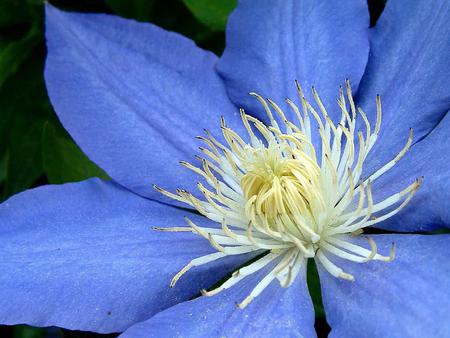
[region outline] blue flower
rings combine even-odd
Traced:
[[[450,235],[411,234],[450,226],[449,114],[450,2],[390,0],[375,28],[368,30],[368,12],[364,1],[241,1],[229,19],[226,50],[220,59],[183,37],[154,26],[105,15],[66,13],[47,5],[46,27],[48,47],[46,78],[49,95],[62,123],[89,157],[113,177],[111,183],[95,179],[79,183],[40,187],[14,196],[0,206],[0,321],[4,324],[53,325],[73,329],[101,332],[124,332],[123,337],[212,337],[221,336],[314,337],[314,312],[305,281],[305,258],[314,256],[318,266],[326,315],[334,337],[449,337]],[[358,197],[362,196],[363,223],[356,227],[343,226],[353,215],[327,212],[337,209],[342,199],[335,200],[335,177],[345,177],[344,192],[351,191],[354,211],[359,209]],[[333,144],[341,133],[343,149],[362,151],[363,171],[332,173],[335,161],[349,162],[350,155]],[[222,130],[225,141],[205,135],[209,151],[203,148],[201,156],[220,159],[218,171],[206,159],[194,169],[197,144],[194,139],[204,127],[216,135]],[[297,105],[306,107],[299,115],[302,126],[289,124],[296,119],[295,103],[290,108],[275,104],[297,96],[296,78],[304,89],[314,85],[317,90],[301,92]],[[206,296],[216,292],[209,288],[233,271],[233,282],[246,272],[253,272],[234,285],[210,297],[196,297],[201,289]],[[325,215],[335,230],[328,243],[321,228],[305,226]],[[357,235],[367,222],[381,229],[408,233],[378,234],[348,237],[349,230]],[[337,106],[338,87],[348,77],[347,91],[356,93],[356,105],[364,108],[364,113],[354,111],[351,94],[341,95]],[[315,119],[314,108],[324,128],[308,128],[305,112]],[[196,195],[199,172],[216,189],[209,192],[200,184],[200,195]],[[278,220],[294,214],[299,207],[304,221]],[[382,210],[392,216],[381,223],[371,217]],[[250,221],[239,234],[238,224],[228,224],[231,218],[237,223],[247,216]],[[273,183],[280,179],[295,192],[290,195]],[[383,98],[383,125],[379,130],[380,110],[377,93]],[[354,139],[348,133],[369,127],[373,129]],[[186,264],[202,257],[201,262],[187,272]],[[234,190],[232,175],[245,177]],[[235,270],[253,258],[256,264]],[[389,169],[379,177],[372,176],[381,168]],[[325,155],[310,163],[314,152]],[[420,190],[414,179],[425,177]],[[415,131],[414,141],[408,137],[409,127]],[[274,271],[278,281],[265,278]],[[249,145],[239,139],[249,134]],[[256,127],[263,136],[251,136]],[[391,251],[394,242],[397,254],[395,260]],[[272,126],[269,130],[254,118]],[[296,238],[292,225],[300,227]],[[152,189],[151,182],[164,188]],[[169,289],[170,280],[178,283]],[[211,263],[202,264],[207,256]]]

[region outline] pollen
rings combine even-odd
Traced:
[[[198,174],[201,180],[197,185],[198,193],[178,190],[174,193],[155,186],[157,190],[168,197],[188,205],[213,222],[210,227],[199,226],[186,217],[186,226],[155,229],[162,231],[190,231],[208,241],[216,252],[193,259],[170,281],[171,288],[189,269],[232,255],[251,254],[258,259],[234,272],[231,277],[215,289],[202,291],[203,296],[212,296],[238,283],[247,276],[265,268],[268,273],[258,283],[248,296],[237,305],[243,309],[274,280],[278,280],[282,287],[289,287],[305,265],[307,259],[312,258],[334,277],[351,281],[355,278],[333,262],[332,255],[357,263],[365,263],[372,260],[391,261],[395,255],[395,245],[387,255],[378,254],[376,242],[362,231],[397,214],[412,198],[421,184],[421,179],[417,179],[401,191],[375,203],[371,188],[378,178],[393,168],[411,147],[413,134],[411,129],[404,146],[394,158],[374,172],[367,174],[363,171],[366,158],[377,140],[381,127],[382,113],[380,96],[376,97],[376,115],[374,127],[361,108],[355,106],[349,81],[344,88],[340,88],[337,106],[340,112],[340,120],[333,122],[316,90],[312,88],[313,103],[306,99],[300,86],[296,81],[300,105],[289,99],[285,100],[295,121],[290,121],[278,104],[255,93],[250,93],[260,104],[267,117],[267,124],[241,110],[240,114],[246,134],[240,135],[229,127],[223,117],[220,123],[223,140],[218,140],[208,131],[197,138],[204,144],[200,147],[199,166],[183,161],[182,165]],[[355,244],[355,236],[364,236],[368,245]],[[362,120],[363,131],[357,131],[357,116]]]

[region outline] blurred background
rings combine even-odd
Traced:
[[[48,100],[43,75],[46,51],[44,35],[44,2],[40,0],[0,0],[0,201],[4,201],[10,196],[24,190],[44,184],[56,184],[83,180],[94,176],[108,179],[107,175],[87,158],[62,127]],[[62,9],[85,12],[101,12],[153,23],[168,30],[176,31],[194,40],[201,47],[220,55],[225,47],[225,28],[227,17],[236,5],[237,0],[60,0],[49,2]],[[118,335],[103,335],[50,328],[42,329],[19,325],[17,326],[0,326],[0,337],[35,338],[115,337]],[[318,281],[314,265],[310,266],[308,274],[308,280],[316,311],[316,326],[319,336],[326,336],[329,331],[322,308]],[[384,5],[384,0],[369,0],[369,7],[371,14],[371,26],[375,23]]]

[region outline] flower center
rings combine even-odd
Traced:
[[[266,217],[271,223],[276,222],[278,217],[282,215],[291,216],[298,212],[298,206],[305,210],[310,205],[311,193],[314,189],[318,179],[320,170],[313,162],[309,163],[298,158],[300,154],[296,155],[293,148],[280,146],[271,144],[269,147],[258,149],[250,148],[247,157],[247,162],[242,166],[247,170],[240,182],[241,187],[250,210],[251,205],[255,206],[255,212],[258,217]],[[247,216],[251,219],[251,213]],[[286,152],[289,157],[285,157]]]
[[[288,119],[282,109],[270,99],[265,100],[257,94],[251,93],[261,104],[267,114],[270,124],[265,124],[241,110],[241,118],[247,133],[245,139],[227,126],[222,117],[221,126],[224,142],[220,142],[210,134],[198,138],[208,146],[199,148],[204,155],[199,166],[182,161],[182,165],[198,174],[206,184],[198,183],[198,189],[204,198],[199,198],[184,190],[177,190],[176,194],[155,186],[162,194],[195,208],[201,214],[220,226],[200,227],[187,218],[187,227],[157,228],[162,231],[190,231],[203,237],[218,251],[192,260],[172,279],[171,286],[189,269],[231,255],[247,254],[261,257],[235,272],[230,279],[214,290],[203,291],[204,295],[211,296],[234,285],[247,276],[266,267],[271,271],[255,287],[248,297],[238,304],[242,309],[276,278],[284,288],[290,286],[307,259],[312,257],[335,277],[353,280],[353,276],[345,272],[328,258],[332,255],[358,263],[374,260],[391,261],[394,257],[394,244],[388,256],[378,254],[375,242],[366,235],[369,249],[354,243],[354,236],[361,235],[364,228],[383,221],[399,212],[411,199],[421,184],[421,180],[416,180],[403,190],[375,204],[372,195],[372,186],[377,179],[393,167],[406,153],[412,142],[412,129],[403,149],[390,161],[373,173],[363,174],[364,162],[376,141],[381,125],[381,100],[377,97],[376,123],[373,129],[363,110],[355,107],[348,80],[345,93],[341,88],[338,103],[341,113],[340,121],[336,124],[331,120],[319,96],[313,87],[312,92],[318,111],[306,100],[300,87],[296,81],[302,110],[292,100],[286,100],[298,120],[298,125]],[[365,126],[365,133],[356,130],[356,115],[361,117]]]
[[[268,232],[286,233],[304,242],[311,243],[317,242],[320,237],[316,232],[317,228],[313,210],[317,203],[323,203],[323,198],[320,194],[320,167],[300,148],[287,144],[278,144],[271,142],[267,147],[263,146],[257,148],[247,147],[243,165],[245,173],[239,182],[247,202],[245,207],[246,217],[255,224],[265,224]]]

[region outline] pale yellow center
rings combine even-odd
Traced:
[[[396,157],[372,173],[363,173],[364,162],[378,138],[382,115],[380,97],[376,98],[376,122],[373,128],[363,110],[355,106],[349,81],[346,81],[346,96],[341,88],[338,103],[341,114],[340,119],[333,122],[314,88],[312,92],[316,108],[305,98],[299,84],[296,82],[302,110],[291,100],[285,100],[296,116],[298,125],[287,118],[283,110],[270,99],[264,100],[259,94],[251,93],[262,105],[271,123],[266,124],[241,110],[241,118],[248,135],[243,138],[221,120],[222,136],[226,142],[220,142],[210,133],[197,137],[207,145],[199,148],[204,156],[199,158],[201,162],[197,165],[182,161],[182,165],[199,175],[204,181],[197,186],[202,197],[179,188],[175,194],[155,186],[162,194],[192,207],[210,221],[219,223],[219,226],[209,226],[186,219],[187,227],[156,228],[161,231],[189,231],[205,238],[218,251],[191,260],[172,278],[171,287],[191,268],[209,263],[221,258],[234,255],[268,253],[234,272],[230,278],[217,288],[201,293],[206,296],[212,296],[233,286],[249,275],[267,268],[268,272],[238,306],[244,308],[276,278],[284,288],[290,286],[301,271],[308,258],[312,258],[334,277],[354,281],[354,276],[346,272],[328,257],[334,256],[357,263],[363,263],[373,260],[388,262],[395,258],[395,248],[393,244],[389,255],[378,254],[375,240],[367,236],[369,249],[354,239],[365,228],[384,221],[399,212],[412,198],[421,184],[420,178],[402,190],[382,200],[374,200],[372,196],[372,186],[377,179],[395,166],[408,150],[412,143],[412,129],[405,144]],[[356,115],[360,115],[366,127],[365,133],[357,130]]]
[[[287,158],[280,156],[280,153],[271,147],[268,148],[252,149],[253,155],[247,165],[248,170],[241,179],[240,184],[245,196],[246,200],[253,202],[256,207],[256,213],[260,216],[267,218],[270,222],[275,221],[278,216],[291,215],[299,211],[299,209],[310,209],[311,187],[317,180],[318,176],[318,172],[294,156]]]

